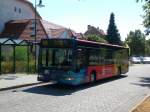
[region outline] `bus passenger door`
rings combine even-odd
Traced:
[[[77,51],[76,66],[78,72],[79,71],[84,68],[86,68],[87,64],[86,57],[86,50],[81,48],[78,48]]]

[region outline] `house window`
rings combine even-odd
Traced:
[[[14,9],[15,13],[17,10],[17,8],[15,6]]]
[[[21,13],[21,9],[19,7],[19,13]]]

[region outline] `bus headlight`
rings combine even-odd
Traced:
[[[65,80],[74,80],[76,78],[72,77],[66,77]]]

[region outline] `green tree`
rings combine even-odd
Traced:
[[[104,43],[108,43],[104,38],[97,35],[89,35],[85,37],[87,38],[86,39],[90,41],[92,41]]]
[[[112,44],[121,45],[120,34],[118,32],[117,28],[115,24],[115,17],[114,13],[111,13],[110,18],[109,24],[107,32],[107,41]]]
[[[128,35],[127,36],[127,37],[125,41],[129,46],[130,50],[130,55],[133,56],[144,56],[145,54],[145,36],[140,30],[136,30],[134,31],[130,31]]]
[[[143,6],[143,10],[145,14],[143,16],[143,24],[146,29],[146,34],[149,35],[150,31],[150,0],[144,0],[145,1],[145,2]],[[140,0],[136,0],[138,3]],[[143,0],[141,0],[142,2]]]
[[[146,41],[145,54],[146,56],[150,56],[150,39],[146,40]]]

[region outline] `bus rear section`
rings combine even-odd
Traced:
[[[100,46],[99,48],[86,46],[80,46],[77,48],[83,51],[80,55],[80,52],[79,52],[76,54],[80,56],[77,57],[77,60],[81,60],[79,61],[83,63],[81,64],[86,66],[83,67],[86,68],[86,75],[87,77],[86,82],[93,82],[102,79],[111,77],[118,76],[122,74],[124,74],[128,72],[128,66],[129,68],[128,61],[128,49],[126,48],[118,47],[104,46]],[[78,64],[77,62],[77,66],[78,68]],[[80,66],[79,68],[81,68]]]

